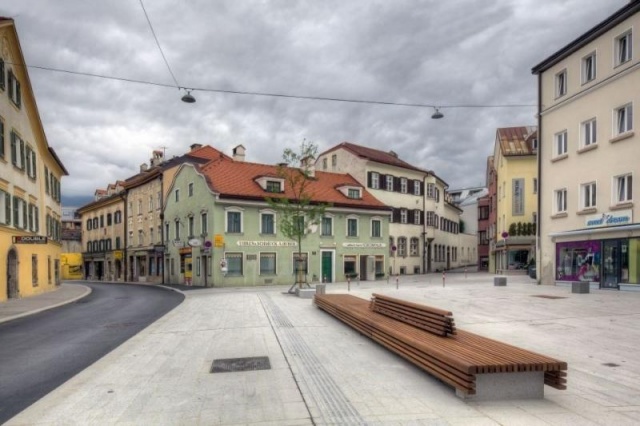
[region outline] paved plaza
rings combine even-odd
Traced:
[[[568,362],[568,390],[561,391],[546,386],[543,400],[467,401],[455,397],[455,391],[342,323],[303,299],[284,293],[288,288],[274,287],[207,289],[187,291],[184,303],[8,422],[12,425],[110,424],[134,425],[494,425],[640,425],[640,293],[594,290],[587,294],[573,294],[570,287],[540,286],[527,276],[509,276],[507,287],[493,286],[493,275],[482,273],[448,273],[444,287],[441,274],[405,276],[396,280],[361,283],[328,283],[327,293],[349,293],[368,299],[374,291],[452,311],[456,327],[535,351]],[[270,369],[216,373],[210,372],[213,361],[267,356]]]

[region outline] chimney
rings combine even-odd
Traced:
[[[398,157],[397,153],[392,150],[390,150],[389,153],[389,155],[393,156],[394,158],[398,158]]]
[[[140,171],[141,173],[147,171],[148,169],[148,165],[146,163],[142,163],[140,166]]]
[[[233,159],[236,161],[243,162],[245,159],[245,154],[246,150],[244,146],[241,144],[233,148],[232,154],[233,152]]]
[[[163,162],[164,158],[164,154],[163,151],[159,150],[154,150],[152,153],[152,157],[150,161],[151,166],[155,166],[159,165]]]
[[[190,145],[190,150],[193,151],[197,149],[202,147],[202,144],[197,143],[193,143],[195,144]]]

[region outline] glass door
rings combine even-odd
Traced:
[[[620,281],[620,258],[621,252],[619,248],[619,240],[605,240],[603,243],[603,249],[602,264],[603,268],[602,281],[602,288],[613,288],[617,289]]]

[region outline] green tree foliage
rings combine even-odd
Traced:
[[[279,165],[277,171],[278,177],[284,180],[284,187],[280,196],[267,197],[266,200],[272,209],[276,211],[278,219],[279,230],[284,236],[297,242],[297,259],[302,259],[302,241],[306,234],[318,226],[328,205],[314,201],[314,195],[311,187],[315,179],[313,170],[318,149],[316,145],[304,139],[298,152],[288,148],[284,150],[283,156],[284,164]],[[296,262],[296,283],[301,287],[306,282],[302,262]]]

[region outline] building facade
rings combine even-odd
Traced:
[[[61,225],[61,178],[68,173],[53,149],[48,144],[36,104],[26,67],[23,57],[13,19],[0,18],[0,302],[13,298],[25,297],[53,290],[60,283]]]
[[[82,279],[84,275],[82,256],[83,249],[82,240],[82,222],[76,207],[62,207],[61,260],[61,274],[62,280],[75,280]]]
[[[496,176],[497,189],[496,208],[496,228],[495,243],[492,254],[495,260],[496,272],[501,273],[508,271],[525,271],[528,264],[535,256],[535,240],[537,217],[537,198],[538,186],[537,159],[538,139],[536,126],[519,126],[521,127],[497,128],[493,159]]]
[[[389,269],[389,274],[417,274],[444,270],[477,262],[476,241],[475,235],[461,234],[459,224],[462,210],[450,203],[446,192],[448,185],[434,173],[414,166],[402,160],[393,152],[384,152],[347,142],[343,142],[319,155],[315,165],[320,170],[338,173],[349,173],[375,197],[393,209],[389,231],[389,242],[391,262]]]
[[[640,44],[640,1],[632,1],[533,68],[532,72],[538,77],[540,146],[539,157],[540,191],[539,204],[540,218],[538,276],[543,284],[584,281],[601,288],[640,289],[640,227],[637,185],[632,185],[640,170],[640,137],[635,132],[637,125],[637,107],[640,103],[640,55],[637,48]]]
[[[83,263],[83,275],[84,279],[115,282],[126,282],[126,248],[125,244],[126,228],[125,218],[127,214],[125,201],[126,197],[122,180],[114,184],[110,184],[106,190],[96,190],[95,195],[95,200],[81,207],[77,211],[83,224],[82,243],[84,249],[82,253]]]
[[[293,190],[281,176],[277,166],[245,162],[243,148],[234,152],[234,159],[219,159],[202,166],[184,163],[178,170],[168,192],[164,210],[165,244],[167,248],[165,268],[169,282],[183,282],[198,286],[247,286],[289,284],[295,283],[295,264],[300,255],[306,282],[326,282],[343,281],[350,277],[362,280],[385,279],[389,262],[388,233],[389,209],[349,175],[314,171],[308,193],[313,194],[312,202],[327,204],[325,214],[318,223],[301,225],[308,229],[299,247],[297,241],[288,238],[283,234],[281,220],[277,211],[266,201],[266,197],[283,197],[294,200]],[[287,173],[299,173],[298,168],[286,168]]]

